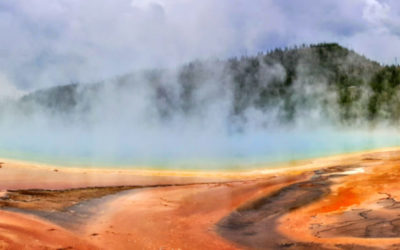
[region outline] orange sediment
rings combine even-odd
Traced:
[[[371,231],[369,236],[345,234],[334,227],[348,221],[356,220],[365,223],[348,230],[359,233],[361,226],[370,226],[368,219],[375,221],[379,218],[391,221],[395,215],[394,205],[400,196],[399,180],[400,176],[400,150],[386,150],[307,161],[303,165],[298,164],[296,168],[227,173],[205,172],[175,172],[104,170],[77,169],[71,170],[61,168],[34,166],[5,161],[0,170],[0,190],[37,188],[44,189],[58,189],[105,186],[149,185],[154,187],[128,191],[101,205],[91,217],[77,226],[76,230],[70,230],[34,216],[0,210],[0,249],[28,249],[65,248],[72,247],[76,249],[239,249],[247,247],[222,236],[218,232],[218,223],[231,213],[238,213],[238,208],[244,208],[255,201],[265,198],[289,186],[300,182],[305,183],[314,175],[314,170],[332,168],[331,172],[325,172],[322,176],[332,174],[343,165],[362,169],[366,172],[339,175],[330,181],[328,194],[310,203],[287,212],[270,226],[289,241],[285,246],[301,242],[310,242],[330,247],[340,244],[356,244],[362,246],[389,247],[393,244],[400,244],[400,239],[382,230]],[[35,201],[35,204],[48,204],[49,199],[42,202],[24,197],[23,202]],[[18,208],[33,208],[28,204],[18,204]],[[7,192],[3,191],[0,195],[1,199],[7,199]],[[310,183],[298,188],[315,188]],[[281,196],[290,201],[291,197]],[[172,186],[154,186],[167,184]],[[50,211],[53,207],[42,210]]]

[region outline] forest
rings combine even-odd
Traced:
[[[400,121],[400,67],[396,65],[382,65],[335,43],[322,43],[314,45],[305,45],[288,48],[280,48],[254,55],[227,59],[212,59],[204,61],[194,61],[173,69],[154,69],[136,72],[97,83],[83,84],[75,83],[36,91],[26,95],[15,103],[24,115],[33,114],[39,109],[57,116],[83,115],[91,110],[95,104],[92,100],[114,102],[121,99],[121,95],[128,99],[136,98],[139,89],[146,85],[146,95],[150,96],[152,106],[159,120],[165,121],[176,115],[189,116],[196,114],[205,107],[224,100],[228,107],[225,115],[231,124],[236,124],[238,129],[252,118],[246,115],[250,109],[265,117],[263,125],[267,126],[272,120],[274,124],[293,124],[300,119],[306,118],[323,120],[339,126],[374,125],[379,123],[396,124]]]

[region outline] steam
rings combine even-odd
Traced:
[[[360,96],[359,101],[343,114],[339,112],[338,91],[330,83],[330,72],[326,73],[323,67],[309,67],[314,57],[304,49],[301,61],[295,63],[293,85],[283,88],[279,85],[289,77],[287,67],[278,60],[264,61],[257,53],[271,48],[328,41],[339,42],[384,63],[393,63],[393,51],[399,51],[398,20],[398,2],[391,0],[320,1],[312,0],[306,5],[289,1],[256,0],[250,4],[244,0],[198,1],[176,0],[96,0],[76,1],[54,0],[31,1],[27,0],[5,0],[0,3],[0,29],[4,35],[0,40],[0,156],[75,165],[166,166],[192,168],[195,162],[201,163],[202,167],[220,162],[229,167],[290,159],[383,146],[398,145],[396,127],[382,122],[371,127],[365,119],[370,89],[364,85],[350,89]],[[374,71],[372,63],[350,54],[342,61],[332,58],[333,63],[341,65],[343,73],[357,65],[365,69],[365,83]],[[253,62],[260,69],[250,74],[243,74]],[[343,116],[352,116],[351,124],[343,124]],[[236,55],[244,58],[227,60]],[[67,83],[80,83],[75,85],[59,86]],[[289,93],[282,99],[281,92]],[[240,77],[242,88],[237,83]]]
[[[328,82],[329,73],[313,74],[307,60],[313,60],[309,49],[304,49],[302,59],[296,66],[296,78],[288,90],[291,94],[288,99],[269,97],[266,106],[260,106],[259,101],[262,90],[278,82],[284,82],[288,76],[285,67],[277,61],[268,64],[262,56],[246,59],[237,62],[213,60],[193,62],[177,68],[142,71],[94,84],[68,85],[34,92],[19,99],[5,103],[1,110],[0,134],[0,154],[4,156],[69,165],[137,167],[206,168],[231,168],[258,167],[266,163],[291,160],[400,144],[400,138],[396,130],[383,125],[372,130],[365,123],[362,102],[354,112],[359,113],[360,120],[354,122],[356,129],[342,124],[337,105],[337,93]],[[259,83],[250,85],[239,91],[235,79],[237,72],[246,72],[253,63],[259,64],[259,71],[246,75],[252,79],[243,80]],[[349,54],[340,64],[345,69],[361,62],[359,57]],[[287,120],[287,101],[293,103],[296,110],[291,120]],[[232,64],[237,68],[232,71]]]
[[[0,90],[1,88],[0,97],[0,101],[6,99],[13,99],[21,97],[24,93],[24,91],[18,89],[14,84],[10,82],[6,75],[0,72]]]

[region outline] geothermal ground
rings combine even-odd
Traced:
[[[234,172],[205,172],[73,169],[61,168],[4,160],[0,165],[0,249],[400,249],[400,149],[393,148],[292,163],[284,167],[265,170]]]

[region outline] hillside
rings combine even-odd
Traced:
[[[269,126],[273,124],[286,124],[303,123],[308,121],[318,121],[344,126],[348,125],[386,123],[397,124],[400,118],[400,68],[395,66],[383,66],[337,44],[325,43],[321,44],[276,50],[265,53],[226,60],[195,61],[173,70],[160,69],[134,73],[96,84],[74,84],[36,91],[21,98],[17,105],[24,115],[32,115],[38,112],[88,121],[101,117],[105,119],[118,119],[122,117],[136,117],[138,112],[164,122],[180,117],[207,117],[210,112],[218,112],[217,116],[223,116],[231,129],[241,129],[257,118],[257,126]]]

